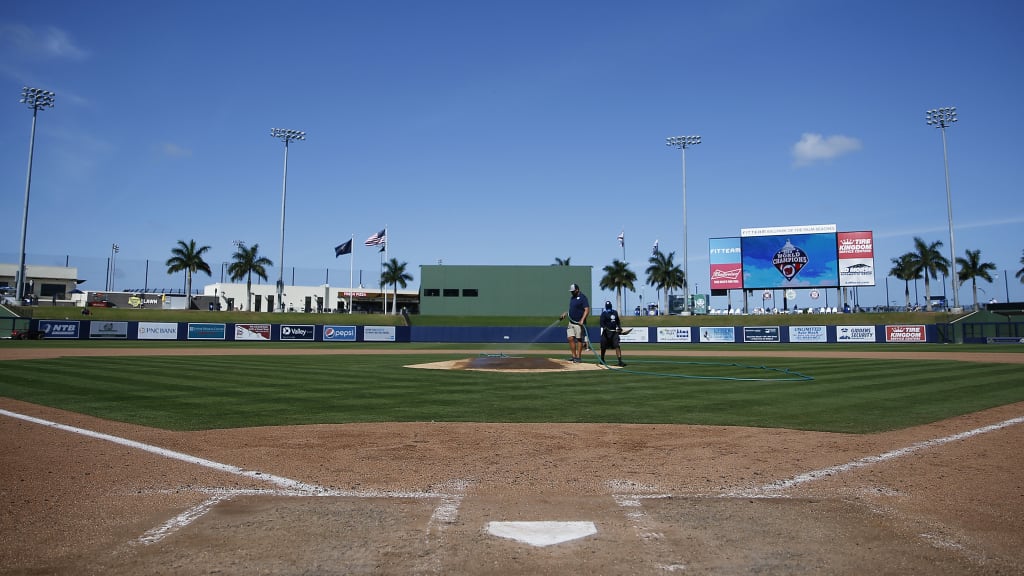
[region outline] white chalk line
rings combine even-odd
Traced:
[[[705,498],[738,498],[742,497],[771,498],[778,497],[778,492],[798,485],[833,476],[848,471],[905,456],[921,450],[934,447],[1024,423],[1024,417],[1016,417],[998,423],[943,437],[919,442],[906,447],[863,458],[844,464],[807,472],[785,480],[776,481],[751,490],[727,493],[719,496],[699,495]],[[673,498],[673,494],[663,492],[656,487],[623,480],[611,480],[606,483],[612,493],[613,499],[622,510],[627,519],[631,521],[640,538],[646,542],[660,540],[664,536],[660,533],[652,530],[646,513],[643,508],[643,500]],[[661,565],[664,570],[673,571],[686,565],[682,564]],[[944,546],[952,548],[959,544],[944,542]],[[929,535],[921,535],[926,539],[937,540]]]
[[[750,490],[733,493],[726,496],[747,497],[756,497],[765,496],[806,483],[840,474],[845,472],[902,457],[925,449],[932,448],[978,435],[995,431],[1011,426],[1024,423],[1024,417],[1016,417],[994,424],[940,438],[923,441],[878,455],[866,457],[843,464],[806,472],[784,480],[775,481]]]
[[[440,500],[430,519],[429,526],[439,528],[457,521],[459,507],[469,481],[453,480],[446,485],[453,489],[453,493],[412,491],[362,490],[357,491],[333,489],[263,472],[250,470],[107,434],[54,422],[6,410],[0,409],[1,415],[72,433],[110,442],[161,456],[276,485],[283,490],[233,490],[193,488],[195,492],[209,492],[214,495],[202,503],[186,511],[158,527],[146,532],[137,542],[143,544],[152,544],[199,518],[218,503],[234,496],[252,494],[282,496],[324,496],[362,498],[391,498],[436,499]]]

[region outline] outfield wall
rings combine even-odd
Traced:
[[[281,342],[356,342],[518,344],[566,343],[565,327],[560,325],[544,327],[438,327],[416,326],[359,326],[340,324],[302,324],[108,321],[78,320],[41,320],[32,320],[32,327],[44,333],[47,339],[64,340],[219,341]],[[620,338],[623,343],[679,344],[752,343],[868,343],[943,342],[936,325],[855,325],[785,326],[766,325],[762,326],[718,326],[638,327]],[[591,326],[588,332],[593,343],[599,340],[599,329]]]

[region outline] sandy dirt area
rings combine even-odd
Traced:
[[[577,424],[387,423],[172,432],[119,423],[0,398],[0,574],[500,574],[1024,574],[1024,402],[910,429],[869,435],[708,426]],[[512,521],[554,539],[565,527],[593,526],[592,534],[545,546],[493,534]],[[20,348],[0,351],[0,360],[43,354],[153,354],[155,350]],[[966,355],[941,351],[943,360],[1021,362],[1021,354]],[[547,370],[580,369],[561,360],[540,358],[529,367],[502,366],[481,369]],[[238,353],[237,348],[185,350],[188,354]],[[480,369],[467,359],[466,365],[434,368]]]

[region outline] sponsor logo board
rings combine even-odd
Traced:
[[[735,342],[735,327],[718,327],[701,327],[699,330],[699,336],[700,342],[706,342],[729,343]]]
[[[885,325],[885,336],[886,342],[927,342],[925,325]]]
[[[282,341],[315,341],[315,327],[312,325],[281,325],[279,339]]]
[[[189,323],[187,330],[187,338],[190,340],[222,340],[226,339],[226,325],[221,323]]]
[[[620,342],[627,343],[645,343],[649,342],[648,327],[633,327],[630,333],[620,335]]]
[[[343,326],[325,325],[323,328],[323,341],[356,341],[356,330],[355,326]]]
[[[781,340],[779,327],[773,326],[771,327],[743,327],[743,342],[780,342]]]
[[[269,324],[235,324],[234,340],[259,341],[269,341],[271,338],[271,328]]]
[[[836,326],[838,342],[875,342],[875,326]]]
[[[141,340],[177,340],[178,336],[178,323],[156,322],[140,322],[138,326],[137,337]]]
[[[127,339],[128,335],[128,322],[100,322],[92,321],[89,327],[89,337],[92,339]]]
[[[396,331],[394,326],[364,326],[363,333],[363,341],[373,341],[394,342],[396,338]]]
[[[656,332],[656,342],[692,342],[692,327],[657,327]]]
[[[46,339],[75,339],[79,338],[80,330],[80,321],[39,320],[38,329],[43,332]]]
[[[794,343],[798,342],[802,343],[813,342],[827,342],[827,332],[825,326],[789,326],[789,341]]]

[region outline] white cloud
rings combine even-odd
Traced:
[[[862,145],[859,139],[841,135],[836,135],[825,137],[821,134],[811,133],[803,133],[800,140],[792,148],[795,166],[805,166],[821,160],[829,160],[861,149]]]
[[[33,28],[24,25],[8,24],[0,26],[0,36],[6,45],[24,56],[40,58],[51,58],[75,60],[83,60],[89,56],[88,52],[74,43],[68,34],[63,30],[52,26],[39,29]]]

